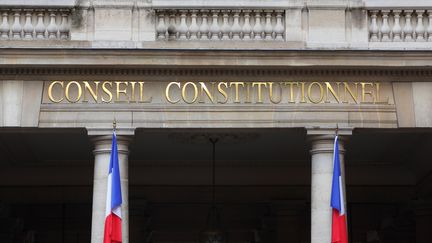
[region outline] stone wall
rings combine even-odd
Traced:
[[[431,106],[432,77],[430,51],[432,43],[431,4],[427,1],[373,1],[369,0],[293,1],[231,1],[223,0],[208,2],[193,0],[176,1],[160,0],[146,0],[122,1],[106,0],[56,1],[55,5],[48,1],[22,1],[4,1],[0,6],[0,110],[2,126],[59,127],[85,127],[96,134],[108,131],[114,118],[124,132],[129,133],[137,127],[332,127],[339,125],[353,128],[360,127],[386,128],[409,127],[432,127],[432,116],[428,110]],[[318,82],[317,87],[328,82],[379,82],[389,102],[385,104],[352,104],[325,102],[321,104],[266,103],[262,104],[172,104],[161,99],[149,104],[124,103],[100,104],[83,103],[53,104],[46,100],[47,85],[53,80],[76,81],[142,81],[155,84],[149,91],[155,97],[162,97],[163,85],[169,82],[274,82]]]

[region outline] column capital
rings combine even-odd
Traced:
[[[316,126],[313,126],[309,127],[305,127],[308,136],[311,135],[330,135],[334,136],[336,131],[337,128],[338,130],[338,134],[341,136],[348,136],[352,135],[353,128],[352,127],[342,126],[324,127]]]
[[[334,143],[335,135],[314,135],[308,138],[309,142],[310,140],[311,146],[310,152],[313,156],[313,154],[327,153],[331,153],[332,154],[334,150]],[[345,140],[342,136],[339,139],[339,153],[341,154],[345,154]]]
[[[105,153],[111,153],[112,135],[101,135],[99,136],[91,136],[90,139],[94,146],[93,154],[96,155],[96,154]],[[129,154],[129,146],[132,140],[131,136],[120,135],[116,135],[117,140],[118,152],[121,153],[125,154]]]
[[[333,153],[334,147],[334,142],[336,130],[336,126],[334,127],[312,127],[306,128],[307,132],[307,140],[311,143],[311,147],[310,154],[321,153]],[[339,150],[340,154],[345,154],[345,144],[351,134],[352,136],[352,128],[344,127],[338,127],[339,145]]]
[[[108,124],[104,124],[100,127],[98,127],[86,128],[89,136],[101,136],[108,135],[112,133],[112,124],[110,123]],[[135,128],[127,126],[122,122],[118,121],[116,131],[117,136],[121,135],[125,135],[131,136],[135,134]]]

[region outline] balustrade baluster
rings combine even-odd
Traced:
[[[182,40],[186,40],[187,38],[188,27],[186,23],[186,18],[187,16],[185,11],[182,11],[180,14],[180,24],[178,29],[179,35],[179,39]]]
[[[396,42],[400,42],[402,40],[401,37],[401,30],[400,19],[400,15],[401,11],[397,10],[393,10],[394,20],[394,24],[392,29],[393,37],[393,41]]]
[[[46,28],[43,22],[44,12],[42,11],[38,11],[37,14],[37,23],[35,27],[35,34],[37,39],[43,39],[45,36],[45,32]]]
[[[232,35],[232,39],[236,40],[240,40],[240,34],[242,29],[239,22],[240,11],[238,10],[236,11],[232,11],[234,12],[233,19],[233,24],[231,29]]]
[[[192,40],[197,40],[198,38],[199,27],[197,23],[197,10],[190,10],[191,14],[190,16],[191,20],[191,23],[189,29],[189,38]]]
[[[32,16],[32,12],[31,10],[27,10],[25,14],[25,23],[23,27],[24,37],[26,39],[32,39],[33,37],[33,35],[34,27],[33,27],[31,18]]]
[[[271,22],[272,14],[272,13],[268,11],[268,12],[265,13],[265,24],[264,29],[265,39],[269,40],[272,39],[273,27]]]
[[[61,24],[59,28],[60,38],[63,39],[68,39],[69,35],[70,28],[68,18],[68,14],[66,12],[62,12],[61,15]]]
[[[158,15],[158,24],[156,28],[157,39],[165,39],[166,37],[166,29],[165,18],[165,14],[163,12],[159,12]]]
[[[405,16],[405,25],[403,29],[404,39],[406,41],[412,41],[413,39],[413,31],[411,18],[412,14],[412,11],[410,10],[404,10]]]
[[[429,19],[428,24],[427,33],[428,37],[428,41],[432,41],[432,14],[429,10],[428,12],[428,21]]]
[[[425,32],[425,30],[423,22],[423,10],[416,10],[417,16],[417,25],[415,29],[416,41],[419,42],[424,42],[425,40],[424,36]]]
[[[244,16],[244,23],[242,29],[242,38],[245,40],[249,40],[251,39],[251,35],[252,29],[250,22],[250,10],[243,10]]]
[[[178,34],[176,23],[176,15],[175,11],[171,11],[170,13],[169,11],[169,16],[167,30],[167,34],[166,38],[172,39],[176,39]]]
[[[58,28],[56,21],[56,13],[54,11],[50,11],[50,22],[48,26],[47,25],[48,37],[49,39],[53,39],[57,38],[57,34]]]
[[[209,31],[208,16],[206,12],[202,12],[201,16],[202,20],[201,24],[199,28],[199,38],[203,40],[205,40],[209,39]]]
[[[381,34],[381,39],[383,42],[387,42],[390,41],[390,30],[388,22],[388,18],[389,12],[388,10],[383,10],[385,11],[381,11],[382,15],[382,19]]]
[[[253,29],[253,38],[256,39],[263,39],[263,34],[262,36],[263,29],[261,21],[261,12],[257,11],[255,11],[255,23]]]
[[[379,31],[377,23],[377,11],[371,11],[371,17],[370,34],[371,34],[370,39],[372,41],[379,41],[379,37],[378,35]]]
[[[9,38],[9,34],[10,28],[8,21],[8,17],[9,15],[7,11],[4,11],[2,14],[2,24],[0,26],[0,38],[3,39],[7,39]]]
[[[19,11],[15,11],[14,14],[14,22],[11,28],[12,33],[12,37],[15,39],[20,39],[21,37],[22,27],[20,21],[20,13]]]
[[[230,39],[229,32],[230,34],[231,28],[229,23],[229,19],[228,10],[224,10],[223,13],[223,23],[221,28],[222,36],[222,40],[226,40]]]
[[[219,35],[220,29],[218,21],[219,14],[219,10],[212,10],[212,23],[210,27],[211,37],[214,41],[215,40],[219,39]]]
[[[282,12],[280,11],[276,11],[276,24],[274,28],[275,35],[275,39],[278,40],[282,40],[284,39],[283,35],[285,30],[285,28],[283,24],[282,16]]]

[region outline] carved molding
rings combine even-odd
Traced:
[[[55,79],[76,80],[100,79],[107,80],[135,80],[139,79],[145,81],[166,81],[182,79],[188,79],[188,81],[223,80],[227,78],[234,80],[242,80],[251,81],[260,80],[273,81],[299,79],[303,81],[319,79],[325,81],[326,77],[333,81],[364,81],[368,80],[375,81],[415,81],[422,80],[429,81],[432,77],[432,70],[424,69],[390,69],[386,68],[378,69],[345,69],[329,68],[323,69],[301,68],[277,69],[271,68],[267,69],[249,68],[214,68],[210,69],[194,68],[181,68],[176,69],[166,68],[102,68],[0,68],[0,73],[2,79],[13,80],[51,80]]]

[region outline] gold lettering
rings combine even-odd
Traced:
[[[235,87],[235,98],[234,103],[240,103],[239,96],[239,86],[240,84],[243,88],[244,86],[244,82],[230,82],[230,83],[229,87],[232,88],[230,87],[234,85]]]
[[[55,99],[53,96],[52,90],[54,86],[54,85],[59,84],[62,88],[63,90],[64,85],[63,81],[55,81],[51,83],[48,88],[48,94],[49,100],[50,100],[55,103],[60,103],[64,98],[65,97],[58,98],[60,99]]]
[[[213,104],[214,102],[214,88],[215,84],[214,82],[210,82],[212,86],[212,88],[211,93],[204,82],[199,82],[201,89],[200,95],[200,99],[199,103],[205,103],[203,97],[204,92]]]
[[[102,83],[102,89],[104,92],[104,93],[108,95],[109,99],[105,99],[102,95],[102,100],[104,103],[108,103],[112,101],[113,96],[111,90],[107,88],[107,85],[109,85],[112,90],[112,82],[108,81],[106,81]]]
[[[341,103],[339,96],[340,90],[340,82],[336,82],[337,86],[337,95],[336,93],[332,86],[331,86],[330,82],[325,82],[326,86],[326,103],[330,103],[329,96],[329,90],[338,103]]]
[[[362,103],[374,103],[376,101],[374,96],[373,94],[373,83],[365,82],[361,82],[362,92]],[[370,95],[370,96],[372,99],[372,101],[366,102],[366,95]],[[367,91],[366,89],[368,85],[369,86],[372,88],[372,90]]]
[[[169,94],[170,88],[172,85],[176,85],[180,90],[181,84],[180,86],[180,82],[171,82],[166,86],[165,93],[165,97],[168,102],[172,104],[178,103],[180,101],[180,97],[178,100],[172,100]]]
[[[95,85],[95,90],[93,90],[88,81],[83,81],[84,87],[83,102],[88,102],[87,95],[85,94],[90,93],[93,98],[97,104],[98,99],[98,95],[99,81],[94,81]]]
[[[198,96],[198,88],[195,83],[191,82],[186,82],[182,88],[182,97],[185,102],[189,104],[195,103],[194,102],[197,100]],[[193,94],[193,99],[188,101],[187,99],[187,95],[186,90],[187,86],[188,86],[191,85],[193,86],[194,96]]]
[[[312,82],[308,87],[308,97],[311,102],[315,104],[320,103],[323,99],[324,93],[322,85],[318,82]],[[317,85],[319,88],[320,95],[318,100],[314,100],[312,97],[312,87],[315,85]]]
[[[345,82],[344,83],[344,98],[343,103],[348,103],[347,96],[347,90],[348,92],[353,100],[354,100],[357,105],[358,102],[358,83],[354,83],[355,87],[355,92],[353,92],[349,86],[349,83]]]
[[[279,99],[278,101],[274,101],[273,98],[273,82],[269,82],[268,85],[269,83],[269,97],[270,101],[274,104],[279,104],[281,102],[282,98],[282,88],[279,83]]]
[[[130,102],[135,102],[135,96],[136,96],[135,92],[135,88],[136,82],[129,82],[131,85],[131,94],[130,98],[131,96]],[[141,88],[140,90],[140,94],[141,96],[142,88],[142,87],[139,88]],[[139,82],[142,83],[144,82]]]
[[[306,103],[305,96],[305,82],[300,82],[301,86],[301,96],[300,103]]]
[[[300,103],[334,103],[373,104],[389,104],[390,97],[388,97],[387,90],[382,88],[383,83],[377,82],[338,82],[326,81],[304,82],[285,81],[281,82],[206,82],[188,82],[170,82],[165,88],[165,95],[166,101],[172,104],[183,102],[187,104],[202,103],[225,104],[229,102],[234,103],[261,103],[278,104],[285,102],[293,104]],[[83,102],[108,103],[112,102],[151,103],[152,99],[145,81],[52,81],[47,88],[47,99],[53,103],[67,102],[72,103]]]
[[[375,83],[376,89],[376,103],[380,103],[387,104],[389,103],[389,98],[388,96],[385,100],[381,101],[380,88],[380,83],[376,82],[378,83]]]
[[[257,92],[258,99],[257,103],[263,103],[262,98],[262,92],[261,94],[262,88],[261,88],[264,84],[264,87],[267,87],[267,83],[265,82],[253,82],[252,85],[252,87],[255,87],[255,85],[258,87]]]
[[[138,82],[140,87],[140,96],[139,103],[151,103],[152,101],[152,97],[149,97],[146,101],[144,98],[145,94],[144,96],[144,86],[145,82]]]
[[[288,102],[291,103],[295,103],[294,96],[294,87],[292,86],[297,85],[298,87],[299,83],[297,82],[282,82],[279,84],[287,86],[288,84],[290,92],[290,97]]]
[[[119,102],[126,102],[129,98],[127,92],[127,88],[128,84],[127,82],[123,82],[117,81],[115,82],[116,86],[116,100],[114,101]],[[126,98],[126,100],[124,101],[120,100],[120,94],[124,94]],[[121,89],[120,85],[124,85],[127,86],[122,89]]]
[[[65,94],[67,100],[72,103],[75,103],[79,101],[82,95],[82,90],[81,86],[78,82],[74,81],[71,81],[66,85]],[[73,83],[77,88],[77,94],[76,99],[71,99],[70,92],[70,87]]]
[[[227,103],[228,99],[228,97],[227,93],[224,89],[223,90],[221,86],[225,86],[226,89],[228,86],[226,82],[219,82],[218,85],[218,92],[223,95],[224,99],[224,101],[219,101],[217,102],[223,104]]]

